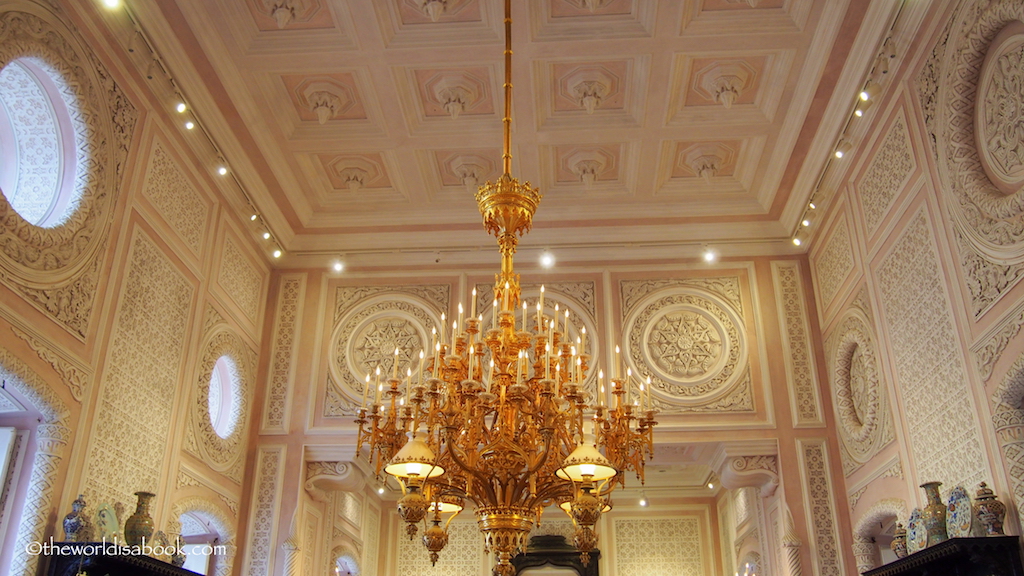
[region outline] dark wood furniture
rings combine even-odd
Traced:
[[[1019,536],[993,536],[978,538],[954,538],[930,547],[916,553],[864,573],[865,576],[1024,576]]]
[[[195,572],[181,568],[175,567],[168,563],[144,555],[96,554],[75,553],[74,546],[79,550],[88,550],[88,546],[101,547],[101,543],[67,543],[64,550],[46,557],[48,564],[47,576],[76,576],[81,570],[90,576],[199,576]],[[57,547],[63,543],[55,543]]]
[[[518,573],[525,569],[549,565],[559,567],[571,568],[580,576],[599,576],[598,562],[601,554],[597,549],[591,551],[588,565],[584,566],[581,561],[579,552],[571,545],[567,543],[565,537],[560,535],[543,535],[531,537],[526,553],[518,555],[512,559],[512,563]]]

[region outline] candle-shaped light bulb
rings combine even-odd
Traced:
[[[538,315],[542,314],[544,307],[544,302],[545,288],[543,284],[540,289],[540,294],[538,304]],[[538,326],[540,323],[538,320]]]
[[[569,327],[570,310],[567,308],[565,311],[564,316],[565,314],[564,331],[567,336],[568,335]]]
[[[398,366],[399,362],[400,348],[396,347],[394,353],[393,369],[392,374],[392,378],[398,379]]]
[[[375,399],[375,404],[380,404],[380,395],[382,387],[380,383],[380,374],[381,372],[379,364],[375,369],[375,386],[376,390]]]
[[[506,282],[504,286],[503,298],[502,303],[502,310],[507,310],[511,309],[511,300],[512,302],[510,287],[510,283]]]
[[[458,321],[453,321],[450,354],[455,354],[455,346],[457,334],[458,325]]]
[[[498,301],[496,298],[492,303],[492,324],[491,328],[496,330],[498,319]]]
[[[477,317],[477,289],[474,287],[472,290],[471,313],[471,317]]]
[[[653,410],[652,395],[652,380],[649,375],[646,380],[647,384],[647,389],[646,410]]]
[[[458,305],[458,311],[459,313],[457,321],[457,330],[463,327],[464,313],[464,309],[461,301]]]
[[[407,368],[407,376],[405,384],[405,397],[410,397],[410,386],[412,373],[411,368]]]
[[[521,329],[526,331],[527,311],[527,305],[524,298],[524,300],[522,303],[522,314]]]
[[[599,369],[598,374],[598,383],[599,387],[598,400],[598,406],[603,408],[605,400],[605,395],[604,374],[602,369]]]
[[[419,383],[422,387],[423,381],[424,363],[425,355],[423,350],[421,349],[419,353]]]
[[[615,363],[614,378],[618,380],[621,376],[620,367],[621,369],[621,356],[620,347],[616,344],[615,351]]]
[[[364,388],[362,397],[361,406],[365,408],[368,394],[368,391],[370,387],[370,375],[368,372],[366,375]]]
[[[537,328],[538,332],[542,330],[542,305],[539,301],[536,306],[536,320]]]
[[[439,339],[442,343],[446,340],[444,331],[446,328],[446,314],[442,312],[441,316],[441,320],[440,324],[441,328]]]
[[[581,354],[586,352],[586,339],[587,331],[584,325],[581,329],[581,342],[580,346]]]
[[[551,330],[552,336],[556,332],[558,332],[558,324],[560,319],[559,314],[559,303],[556,302],[552,322]]]

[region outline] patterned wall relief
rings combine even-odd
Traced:
[[[449,543],[439,554],[439,559],[435,566],[431,566],[428,554],[420,538],[409,539],[405,534],[403,526],[398,522],[390,539],[397,544],[397,576],[421,576],[427,574],[434,576],[479,576],[485,559],[483,551],[483,540],[476,522],[456,521],[449,526]]]
[[[1024,24],[1024,5],[1014,0],[983,2],[970,0],[961,3],[918,78],[918,90],[935,153],[941,186],[956,231],[961,264],[971,296],[972,311],[977,318],[1024,275],[1024,197],[1016,193],[1024,183],[1024,159],[1019,128],[1019,111],[1024,104],[1020,84],[1024,76]]]
[[[35,14],[13,11],[0,12],[0,68],[19,57],[30,56],[39,58],[64,78],[61,97],[79,105],[70,111],[78,163],[74,176],[74,186],[82,192],[78,203],[64,222],[51,228],[34,226],[15,212],[5,197],[0,194],[0,280],[77,337],[84,338],[94,304],[99,268],[106,243],[112,213],[138,112],[104,68],[69,25],[64,24],[57,15],[38,10]]]
[[[907,425],[909,446],[916,468],[914,477],[923,481],[938,480],[948,485],[974,485],[988,477],[977,412],[973,405],[964,362],[951,314],[952,306],[944,290],[945,276],[941,270],[930,221],[923,209],[909,221],[905,229],[880,262],[875,273],[882,315],[887,326],[895,373],[895,388],[902,397],[903,415]],[[955,433],[937,435],[934,431],[937,424]]]
[[[1013,494],[1013,502],[1019,516],[1024,514],[1024,408],[1024,357],[1017,360],[1010,368],[1000,382],[992,396],[992,419],[1003,456],[1003,465],[1010,477]]]
[[[798,445],[805,504],[812,544],[812,564],[816,569],[812,572],[824,576],[840,576],[844,573],[842,555],[838,540],[836,509],[826,444],[824,440],[797,440]]]
[[[237,517],[239,508],[239,501],[235,496],[225,492],[223,487],[216,482],[211,481],[198,472],[189,468],[182,463],[179,467],[177,477],[175,483],[175,488],[179,489],[193,487],[198,487],[208,489],[215,493],[220,501],[229,509],[234,517]],[[168,521],[174,521],[173,517]]]
[[[856,184],[856,197],[860,200],[865,217],[865,222],[869,235],[874,235],[896,198],[906,185],[917,164],[913,151],[905,113],[901,109],[892,121],[888,131],[863,175]]]
[[[218,283],[228,296],[255,326],[257,322],[264,304],[264,272],[254,264],[232,237],[228,235],[225,239],[219,268]]]
[[[623,357],[639,378],[651,377],[654,405],[664,412],[749,412],[754,410],[751,373],[748,356],[747,336],[739,290],[739,277],[723,277],[659,281],[622,281],[620,287],[625,319],[624,326]]]
[[[615,548],[615,575],[623,576],[706,576],[711,559],[706,556],[702,535],[707,531],[702,531],[701,519],[691,516],[649,519],[617,518],[613,520]]]
[[[181,373],[181,361],[185,350],[195,288],[150,238],[140,229],[136,229],[131,242],[103,378],[93,421],[104,424],[93,429],[85,462],[84,492],[87,501],[131,504],[135,501],[134,492],[139,490],[158,491],[163,473],[164,456],[172,429],[171,415],[176,391],[185,379]]]
[[[883,447],[895,439],[893,421],[888,399],[888,387],[884,382],[876,352],[876,338],[866,289],[862,289],[860,294],[845,312],[826,341],[826,352],[833,402],[837,419],[844,473],[848,476],[875,455]]]
[[[79,361],[72,358],[65,352],[22,330],[12,327],[14,334],[26,342],[36,352],[39,357],[49,363],[60,376],[71,392],[73,398],[77,401],[81,402],[86,394],[87,388],[93,377],[92,370]]]
[[[971,347],[975,357],[976,366],[983,380],[988,380],[992,375],[993,368],[1012,339],[1016,337],[1024,323],[1024,303],[1018,305],[1009,313],[988,333],[987,337],[983,337]]]
[[[377,367],[381,368],[382,381],[392,373],[396,348],[400,351],[397,360],[400,373],[404,375],[406,368],[412,368],[415,377],[418,371],[418,354],[422,349],[429,355],[432,345],[431,329],[437,327],[440,332],[440,313],[447,308],[448,285],[405,287],[338,288],[336,292],[335,323],[329,340],[328,361],[328,382],[324,416],[341,416],[353,414],[363,396],[366,375],[372,375]]]
[[[243,573],[247,576],[271,576],[273,540],[277,521],[284,462],[284,447],[260,447],[256,459],[255,473],[256,475],[250,508],[251,512],[248,534],[248,558]]]
[[[199,256],[201,248],[204,244],[207,221],[210,210],[209,203],[195,187],[184,171],[160,141],[155,140],[151,151],[143,185],[143,194],[157,209],[160,215],[169,225],[195,256]]]
[[[257,354],[225,323],[218,323],[208,329],[204,336],[202,353],[192,389],[188,413],[188,425],[185,431],[184,449],[214,469],[241,485],[248,428],[248,421],[256,377]],[[213,427],[210,414],[211,394],[221,392],[210,384],[216,362],[223,356],[229,357],[234,365],[238,386],[231,398],[220,398],[220,402],[230,402],[231,410],[230,421],[234,423],[226,437],[222,438]]]
[[[288,390],[293,379],[295,369],[296,339],[299,332],[306,285],[306,276],[303,274],[283,276],[280,283],[276,313],[268,388],[261,429],[262,433],[287,431]]]
[[[783,342],[785,349],[784,360],[790,387],[791,401],[795,426],[813,426],[823,424],[814,357],[810,337],[810,324],[807,316],[806,299],[802,280],[800,263],[794,262],[772,262],[772,269],[779,315],[783,325]]]
[[[829,236],[820,252],[813,255],[811,261],[820,300],[819,309],[824,310],[829,308],[836,294],[855,267],[853,245],[851,240],[849,227],[844,213],[838,213]]]

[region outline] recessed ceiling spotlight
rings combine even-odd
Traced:
[[[377,493],[381,495],[383,495],[385,491],[385,490],[384,486],[379,486],[377,489]]]
[[[250,216],[250,220],[253,221],[257,220],[258,216],[257,214],[253,214]]]
[[[553,267],[555,263],[555,258],[550,252],[546,251],[541,254],[540,261],[541,266],[545,268],[549,268]]]
[[[275,251],[274,249],[273,256],[275,258],[280,258],[282,254],[282,252],[280,249],[276,249]]]
[[[186,121],[184,125],[187,130],[192,130],[195,126],[194,122],[190,121]]]
[[[808,207],[812,210],[816,209],[816,206],[814,202],[809,202]]]
[[[121,3],[120,0],[102,0],[102,4],[109,9],[115,9],[119,7]]]
[[[344,264],[339,260],[340,261],[335,261],[332,266],[332,268],[335,272],[339,273],[343,271],[344,269]]]
[[[638,504],[642,507],[647,507],[649,503],[649,502],[644,492],[642,492]]]
[[[792,240],[793,244],[797,246],[800,246],[802,243],[801,239],[798,237],[794,237]]]
[[[266,232],[263,232],[262,236],[265,240],[269,240],[271,236],[270,232],[268,231],[264,231]]]
[[[805,219],[802,221],[802,225],[805,227],[806,227],[810,226],[811,222],[809,219]]]
[[[837,146],[834,154],[836,158],[842,158],[849,153],[852,147],[849,141],[843,139]]]
[[[187,105],[183,102],[179,102],[176,106],[175,110],[179,113],[183,113],[187,111]]]
[[[716,261],[718,256],[716,252],[710,248],[705,248],[705,249],[702,255],[703,260],[707,263],[712,263]]]
[[[709,481],[706,486],[707,486],[707,488],[712,490],[714,489],[714,485],[713,481]]]
[[[223,166],[219,166],[217,170],[218,174],[223,175],[221,176],[227,175],[228,171],[227,167],[222,165]]]

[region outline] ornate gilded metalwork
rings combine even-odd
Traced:
[[[608,494],[617,485],[625,485],[625,472],[633,471],[642,482],[645,459],[652,454],[654,418],[649,389],[627,377],[611,379],[610,397],[606,402],[603,373],[598,375],[599,394],[592,396],[583,386],[591,366],[583,341],[570,342],[561,314],[546,315],[542,295],[535,316],[524,313],[516,323],[521,301],[519,277],[514,271],[513,260],[519,237],[529,231],[541,197],[539,191],[511,176],[511,0],[505,0],[505,61],[504,174],[496,181],[483,184],[476,195],[486,230],[497,237],[502,264],[494,286],[495,310],[490,328],[485,330],[474,306],[466,319],[462,305],[451,332],[435,333],[430,359],[414,383],[410,373],[402,392],[397,363],[384,388],[377,373],[375,401],[359,410],[357,456],[366,446],[379,478],[382,471],[397,478],[404,492],[398,508],[412,538],[431,511],[434,516],[422,539],[433,563],[447,543],[447,526],[467,503],[472,504],[487,550],[495,556],[495,576],[514,576],[511,558],[524,551],[529,534],[547,507],[558,503],[576,525],[574,541],[585,564],[598,541],[593,528],[610,505]],[[450,514],[443,529],[441,514]]]

